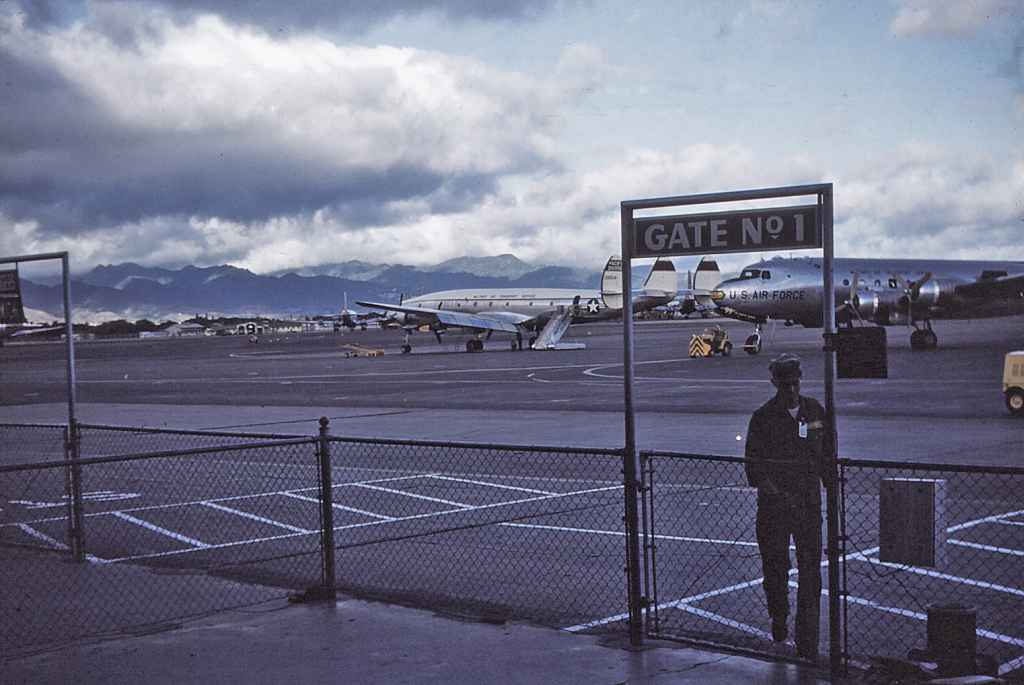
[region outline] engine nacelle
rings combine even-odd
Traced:
[[[947,304],[953,299],[955,292],[956,282],[948,279],[930,279],[921,285],[919,290],[918,297],[912,302],[915,310],[919,308],[928,308]]]

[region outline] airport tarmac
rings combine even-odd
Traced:
[[[482,354],[463,353],[464,337],[454,337],[439,346],[431,334],[415,334],[413,354],[398,354],[402,336],[396,331],[374,329],[337,334],[264,336],[257,345],[243,337],[79,343],[76,348],[78,418],[87,422],[312,434],[317,417],[327,416],[336,435],[546,445],[621,447],[624,432],[621,322],[572,327],[565,341],[585,343],[585,350],[511,352],[507,340],[491,339]],[[939,350],[911,352],[907,327],[888,327],[889,379],[836,381],[835,393],[841,455],[854,458],[996,465],[1022,465],[1021,422],[1007,415],[1000,386],[1004,353],[1024,347],[1024,318],[938,322]],[[820,330],[769,326],[763,354],[751,356],[738,349],[751,327],[735,322],[723,322],[737,347],[732,356],[691,360],[686,352],[690,336],[709,321],[637,322],[635,340],[635,404],[640,448],[741,456],[749,414],[772,394],[766,365],[775,354],[794,351],[805,359],[803,393],[822,398],[824,365]],[[61,344],[13,345],[0,349],[0,422],[66,422],[66,373]],[[353,343],[386,350],[382,357],[352,357],[346,345]]]

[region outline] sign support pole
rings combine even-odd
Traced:
[[[835,289],[833,264],[834,252],[833,229],[833,206],[832,185],[828,184],[818,197],[823,253],[823,303],[824,379],[825,404],[827,423],[826,439],[831,447],[831,460],[827,466],[829,483],[826,492],[829,627],[829,644],[830,674],[834,679],[841,675],[843,661],[840,617],[841,603],[846,598],[840,596],[840,575],[838,475],[838,446],[834,399],[835,391],[834,385],[836,361]]]
[[[633,216],[632,209],[621,206],[622,291],[624,391],[624,439],[623,460],[625,520],[627,551],[627,576],[630,644],[634,647],[643,645],[641,579],[641,559],[639,534],[638,497],[640,489],[639,476],[640,470],[636,436],[635,413],[633,398],[634,374],[634,358],[631,277],[631,261],[632,249],[631,240]]]

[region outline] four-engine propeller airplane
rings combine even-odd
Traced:
[[[1024,262],[947,260],[835,258],[834,270],[837,324],[851,324],[856,320],[882,325],[905,325],[914,329],[909,338],[913,350],[935,349],[939,342],[930,322],[935,319],[986,318],[1024,314]],[[811,327],[822,327],[823,291],[821,258],[775,258],[743,267],[740,277],[721,281],[712,295],[720,314],[756,324],[754,330],[743,347],[750,355],[761,351],[761,326],[770,319]]]
[[[452,329],[465,329],[475,334],[465,345],[468,352],[482,351],[484,339],[496,332],[514,334],[513,349],[522,349],[524,335],[529,335],[529,344],[534,349],[554,349],[570,324],[603,320],[621,315],[623,292],[621,258],[613,256],[608,261],[602,274],[601,290],[584,290],[541,288],[511,288],[443,291],[417,296],[396,304],[357,301],[360,306],[387,312],[387,322],[394,322],[405,331],[403,354],[411,351],[410,334],[421,327],[427,327],[441,341],[442,332]],[[654,263],[641,289],[633,294],[633,310],[639,311],[668,303],[677,296],[677,275],[671,261],[660,259]]]

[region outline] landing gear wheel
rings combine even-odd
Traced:
[[[749,335],[745,341],[744,350],[750,355],[757,355],[761,350],[762,346],[760,336],[756,334]]]
[[[732,343],[727,341],[723,344],[721,352],[722,355],[727,357],[731,355],[732,347]]]
[[[1006,392],[1006,405],[1011,415],[1019,417],[1024,417],[1024,391],[1017,389],[1012,389]]]
[[[466,342],[466,351],[471,353],[475,352],[479,352],[483,350],[483,345],[482,341],[475,339],[471,339]]]
[[[404,344],[401,348],[401,353],[403,354],[407,354],[411,353],[412,347],[408,344]]]
[[[926,337],[927,331],[918,329],[913,331],[910,338],[910,345],[912,350],[917,351],[927,349]]]
[[[515,341],[511,341],[511,351],[515,351],[519,350],[519,343]]]
[[[930,328],[923,331],[922,339],[924,344],[924,349],[936,349],[938,344],[937,336]]]

